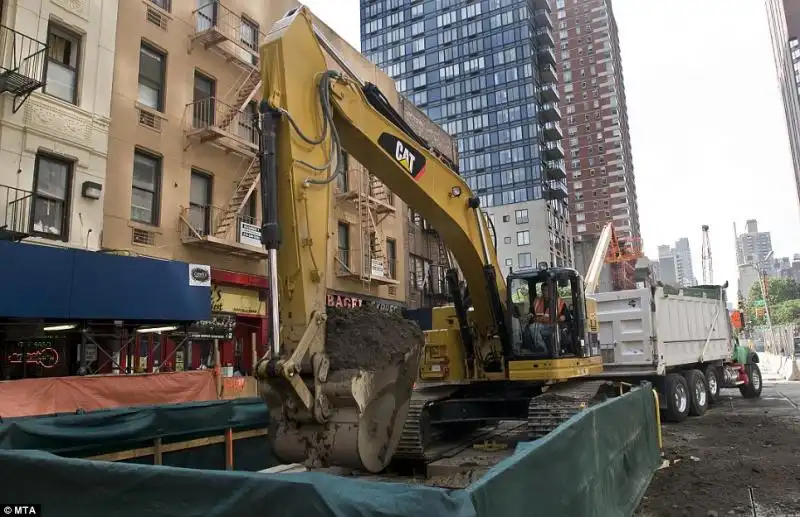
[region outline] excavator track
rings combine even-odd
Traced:
[[[542,395],[532,398],[529,404],[527,427],[529,438],[533,440],[543,437],[554,430],[561,424],[588,407],[603,400],[602,396],[598,398],[598,393],[607,381],[575,381],[553,386]]]
[[[394,460],[423,462],[431,461],[429,451],[426,451],[426,446],[434,441],[433,430],[425,421],[425,407],[430,403],[443,398],[439,395],[429,395],[418,393],[413,393],[407,416],[398,446],[394,455]]]

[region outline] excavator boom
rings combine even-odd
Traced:
[[[302,6],[276,23],[261,49],[262,77],[262,125],[261,190],[264,213],[262,239],[270,254],[273,322],[271,356],[262,360],[257,369],[262,395],[271,408],[273,445],[279,457],[288,462],[311,460],[378,471],[388,464],[399,440],[417,373],[421,350],[414,350],[378,371],[334,371],[329,368],[325,338],[326,275],[333,262],[329,213],[334,181],[342,163],[340,151],[345,150],[433,225],[453,254],[470,288],[475,330],[484,339],[504,333],[505,286],[479,203],[461,177],[407,127],[375,85],[365,84],[351,74],[329,69],[320,36],[316,34],[310,12]]]

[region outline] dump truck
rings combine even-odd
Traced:
[[[733,331],[727,309],[726,284],[676,288],[659,283],[638,289],[594,294],[599,325],[598,337],[604,368],[603,377],[629,382],[650,381],[658,390],[663,419],[679,423],[689,416],[701,416],[719,397],[721,388],[737,388],[745,398],[758,398],[763,390],[758,354],[740,343]]]

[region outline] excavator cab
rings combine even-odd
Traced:
[[[510,312],[507,327],[509,331],[513,359],[553,359],[573,357],[589,357],[589,352],[586,346],[586,304],[583,288],[583,279],[576,270],[567,268],[550,268],[545,266],[535,270],[512,273],[507,279]]]

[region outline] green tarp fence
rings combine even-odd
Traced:
[[[260,398],[243,398],[231,400],[111,409],[85,413],[5,419],[0,422],[0,449],[32,449],[49,452],[62,456],[81,458],[145,447],[152,447],[154,439],[161,438],[163,444],[167,444],[221,435],[230,427],[235,432],[267,428],[269,420],[267,408]],[[225,469],[225,443],[216,444],[164,453],[162,459],[164,465],[209,469]],[[235,440],[233,462],[235,470],[261,470],[277,464],[265,436]],[[125,461],[153,465],[153,455]]]
[[[564,423],[554,432],[539,440],[520,444],[512,457],[499,464],[480,479],[467,488],[479,516],[526,517],[534,516],[549,517],[627,517],[632,515],[660,463],[660,456],[654,394],[648,384],[623,396],[592,407]]]
[[[272,475],[250,472],[214,471],[66,458],[39,451],[0,450],[0,471],[6,473],[0,486],[0,502],[42,503],[44,515],[64,517],[90,515],[133,517],[142,515],[172,517],[179,515],[301,517],[548,517],[631,516],[659,463],[655,401],[650,389],[637,389],[626,395],[586,410],[538,442],[520,444],[513,455],[465,490],[447,490],[416,485],[368,481],[313,473]],[[65,449],[73,451],[92,442],[89,436],[79,440],[73,437]],[[102,430],[84,429],[84,433],[106,436]]]

